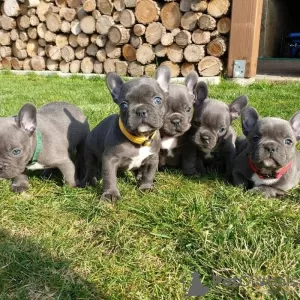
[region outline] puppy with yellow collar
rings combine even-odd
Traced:
[[[141,191],[152,189],[154,176],[158,167],[160,144],[161,143],[159,130],[163,125],[165,112],[166,98],[168,93],[170,78],[170,70],[164,66],[157,69],[155,79],[144,77],[134,79],[128,82],[124,83],[119,75],[115,73],[109,73],[106,79],[106,83],[114,101],[119,107],[119,115],[115,114],[106,118],[92,130],[87,139],[85,150],[86,176],[81,184],[82,187],[88,184],[97,185],[97,174],[98,166],[101,165],[102,176],[103,180],[103,190],[102,199],[115,200],[120,199],[120,195],[117,185],[117,170],[130,170],[139,175],[137,179],[139,187]]]

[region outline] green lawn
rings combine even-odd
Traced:
[[[226,185],[214,177],[200,177],[186,178],[178,172],[167,171],[156,175],[156,191],[145,195],[140,194],[131,175],[120,179],[119,186],[123,199],[114,205],[99,200],[101,181],[97,188],[73,189],[62,185],[60,176],[51,180],[41,180],[39,172],[32,172],[30,176],[31,189],[20,196],[9,191],[9,181],[0,181],[1,199],[0,221],[1,225],[0,240],[0,299],[182,299],[191,281],[192,272],[198,271],[202,282],[211,289],[204,299],[300,299],[299,287],[285,286],[277,289],[266,286],[250,286],[240,287],[212,286],[212,272],[226,278],[246,276],[270,276],[295,279],[300,278],[300,243],[299,227],[300,219],[299,188],[291,191],[285,199],[266,199],[248,194],[237,188]],[[109,114],[118,111],[113,103],[103,80],[75,78],[64,79],[57,77],[15,76],[8,73],[0,75],[0,116],[15,115],[24,103],[31,102],[39,106],[53,100],[64,99],[79,106],[87,114],[92,128]],[[300,107],[300,83],[280,84],[257,83],[248,87],[241,87],[224,81],[220,86],[210,86],[210,96],[229,102],[245,92],[249,97],[250,103],[264,116],[276,116],[288,119]],[[240,120],[234,123],[240,133]],[[183,290],[182,280],[186,282]]]

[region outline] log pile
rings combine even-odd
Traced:
[[[0,16],[0,68],[5,68],[31,70],[46,70],[76,73],[106,73],[114,71],[122,75],[137,76],[152,75],[159,64],[170,66],[173,77],[186,75],[193,70],[199,71],[200,76],[214,76],[220,74],[223,68],[223,59],[227,51],[228,34],[230,30],[230,19],[228,15],[231,0],[184,0],[178,1],[128,0],[0,0],[1,9]]]

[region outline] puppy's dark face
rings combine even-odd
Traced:
[[[183,135],[191,126],[191,121],[193,113],[193,98],[185,91],[185,87],[183,86],[181,87],[177,87],[175,95],[170,94],[167,100],[167,112],[166,112],[164,124],[161,131],[163,135],[172,136],[174,137]],[[169,89],[172,90],[172,84]]]
[[[248,155],[258,169],[277,170],[288,164],[295,156],[297,151],[296,146],[297,141],[300,137],[300,113],[296,113],[293,118],[289,121],[277,118],[268,117],[260,119],[257,113],[253,108],[249,107],[242,111],[242,125],[244,134],[247,136],[248,142]]]
[[[248,102],[247,96],[241,96],[235,100],[229,105],[217,100],[207,98],[208,94],[208,90],[206,84],[203,82],[199,82],[196,86],[195,91],[196,97],[196,101],[194,109],[194,113],[192,122],[191,137],[192,142],[196,144],[201,151],[206,152],[210,152],[216,149],[221,141],[226,135],[230,127],[232,121],[238,117],[242,108],[244,108]]]
[[[248,137],[249,144],[248,149],[250,157],[259,170],[263,168],[270,169],[274,169],[276,170],[288,164],[295,155],[296,151],[296,139],[292,129],[288,121],[275,118],[264,118],[259,120],[251,132]]]
[[[231,124],[231,120],[229,108],[226,104],[220,101],[211,99],[207,99],[203,101],[202,106],[196,106],[192,123],[191,136],[192,141],[204,152],[207,151],[213,151],[218,145],[221,140],[226,134]]]
[[[196,72],[191,72],[187,77],[185,81],[185,85],[181,85],[171,84],[169,87],[169,95],[167,99],[167,106],[164,124],[161,130],[162,136],[170,136],[175,137],[183,135],[190,127],[193,114],[193,107],[195,96],[193,91],[196,84],[198,80],[198,76]]]
[[[33,142],[33,136],[36,126],[36,110],[34,106],[26,103],[20,111],[18,117],[0,118],[0,178],[11,179],[24,172],[25,169],[32,156]]]
[[[127,130],[134,135],[141,136],[149,136],[156,130],[162,128],[166,109],[166,100],[168,93],[168,87],[170,79],[170,70],[164,67],[162,67],[157,70],[156,79],[157,80],[145,77],[134,79],[128,82],[124,83],[118,75],[114,73],[107,74],[107,85],[112,95],[114,100],[120,106],[120,116],[123,123]]]
[[[120,115],[124,125],[128,131],[135,135],[144,135],[146,136],[150,134],[154,131],[162,127],[165,113],[166,99],[166,95],[155,80],[146,78],[139,79],[136,79],[124,84],[122,90],[122,94],[120,98]]]

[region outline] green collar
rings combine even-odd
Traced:
[[[30,165],[32,165],[36,163],[38,159],[40,153],[42,149],[42,137],[39,129],[36,129],[36,147],[32,158],[29,164]]]

